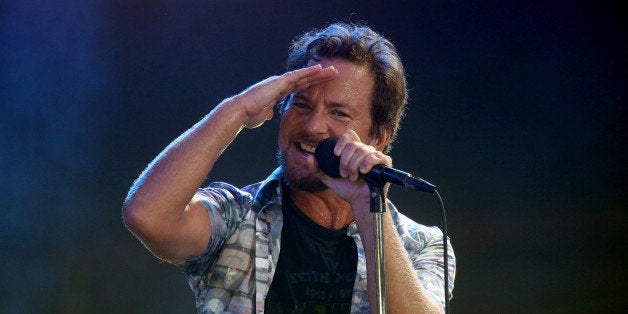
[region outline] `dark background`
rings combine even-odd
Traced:
[[[194,299],[181,272],[151,256],[122,225],[120,207],[129,187],[150,160],[173,139],[211,110],[217,103],[268,76],[282,73],[288,46],[296,34],[337,21],[363,21],[395,42],[407,69],[411,99],[393,154],[395,166],[426,178],[440,186],[448,212],[448,226],[459,263],[451,313],[605,313],[626,311],[626,174],[626,29],[620,25],[626,16],[615,1],[325,1],[67,1],[7,0],[0,2],[0,260],[0,313],[194,313]],[[275,167],[276,119],[258,129],[243,131],[207,178],[242,185],[262,179]],[[404,213],[428,225],[440,224],[438,208],[432,196],[393,188],[391,194]]]

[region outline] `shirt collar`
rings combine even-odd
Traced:
[[[254,199],[254,204],[261,206],[260,211],[264,211],[265,209],[271,207],[267,205],[273,205],[282,206],[282,196],[283,192],[282,185],[282,168],[278,167],[263,181],[262,181]],[[355,221],[348,225],[347,234],[350,236],[357,235],[358,229]]]
[[[282,177],[282,172],[281,167],[278,167],[263,181],[259,183],[259,187],[255,194],[253,203],[254,207],[258,207],[261,212],[270,205],[276,205],[281,206],[282,202],[282,183],[281,185]]]

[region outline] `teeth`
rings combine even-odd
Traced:
[[[309,146],[302,143],[301,142],[300,147],[301,149],[309,153],[315,153],[315,147]]]

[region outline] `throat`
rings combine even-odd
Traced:
[[[301,210],[306,216],[319,225],[327,229],[332,230],[339,230],[344,228],[348,226],[353,220],[347,220],[346,217],[337,211],[333,210]],[[297,208],[301,208],[298,204]]]
[[[291,200],[300,211],[311,220],[317,224],[329,230],[339,230],[345,228],[355,220],[351,209],[348,203],[336,197],[332,198],[321,197],[315,193],[310,193],[291,190],[289,196]],[[321,195],[326,193],[317,193]]]

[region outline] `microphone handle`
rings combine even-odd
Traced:
[[[404,187],[404,188],[414,190],[433,193],[436,186],[421,178],[412,175],[406,172],[381,165],[377,165],[372,168],[372,170],[366,174],[362,174],[360,175],[371,179],[380,180]]]

